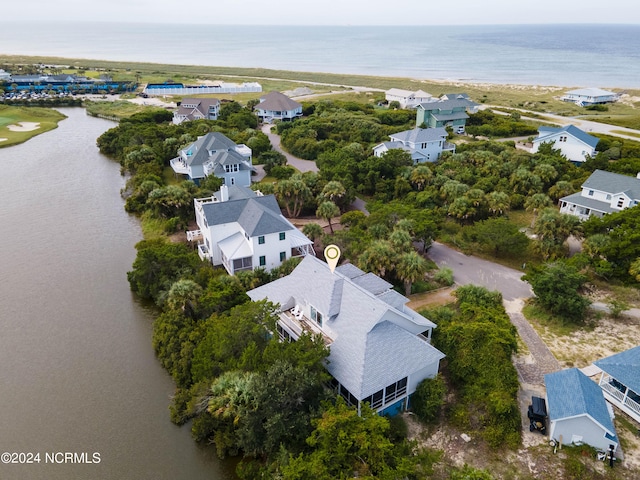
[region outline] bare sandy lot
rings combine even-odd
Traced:
[[[12,131],[22,132],[29,131],[38,130],[36,129],[40,128],[40,123],[36,122],[19,122],[18,124],[8,125],[7,128]]]

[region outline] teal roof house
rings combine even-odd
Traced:
[[[603,371],[602,375],[599,383],[606,400],[633,418],[636,422],[640,423],[640,346],[639,346],[597,361],[593,363]]]
[[[599,386],[576,367],[545,375],[545,381],[547,392],[547,402],[549,418],[549,434],[550,438],[563,444],[587,444],[604,451],[609,451],[610,445],[614,445],[614,451],[618,448],[619,442],[613,423],[613,412],[608,405]]]
[[[635,177],[599,170],[595,170],[583,184],[580,192],[559,199],[561,213],[578,216],[581,220],[585,220],[591,216],[601,217],[605,214],[615,212],[638,205],[640,201],[640,174]]]
[[[268,271],[279,266],[289,258],[314,254],[313,243],[283,216],[274,195],[264,195],[258,191],[254,191],[246,187],[224,185],[212,197],[194,199],[196,222],[199,229],[187,233],[187,240],[198,242],[197,247],[200,258],[222,266],[232,275],[240,271],[262,268]]]
[[[247,292],[253,301],[265,299],[279,305],[278,333],[282,341],[296,341],[303,333],[320,334],[331,351],[326,368],[333,378],[332,385],[348,404],[359,408],[366,403],[381,414],[395,414],[409,407],[411,395],[422,380],[435,377],[444,354],[430,344],[431,334],[436,325],[406,306],[408,299],[391,288],[391,284],[371,273],[367,273],[350,264],[341,265],[332,273],[328,265],[315,257],[306,256],[290,275]]]
[[[184,175],[189,179],[198,184],[200,180],[211,174],[223,179],[225,185],[229,186],[238,185],[247,187],[251,185],[251,176],[253,169],[251,157],[252,153],[250,148],[243,144],[238,145],[220,132],[210,132],[178,152],[178,156],[170,161],[170,165],[176,174]]]
[[[447,94],[437,100],[425,102],[417,105],[416,118],[416,126],[419,127],[423,126],[427,128],[452,127],[455,133],[464,133],[467,118],[469,118],[468,113],[475,113],[479,105],[470,100],[466,94]]]

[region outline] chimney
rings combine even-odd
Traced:
[[[223,202],[228,201],[229,199],[228,187],[226,185],[222,185],[220,188],[220,201]]]

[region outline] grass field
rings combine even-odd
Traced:
[[[0,148],[18,144],[24,142],[32,137],[51,130],[57,128],[58,122],[66,118],[63,114],[51,109],[35,107],[22,107],[6,106],[0,105],[0,139],[7,139],[0,141]],[[38,128],[30,131],[12,131],[7,126],[19,124],[21,122],[31,122],[39,124]]]

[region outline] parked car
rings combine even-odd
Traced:
[[[527,415],[530,421],[530,431],[538,431],[543,434],[546,434],[547,414],[546,403],[543,398],[532,396],[532,403],[528,407],[528,411]]]

